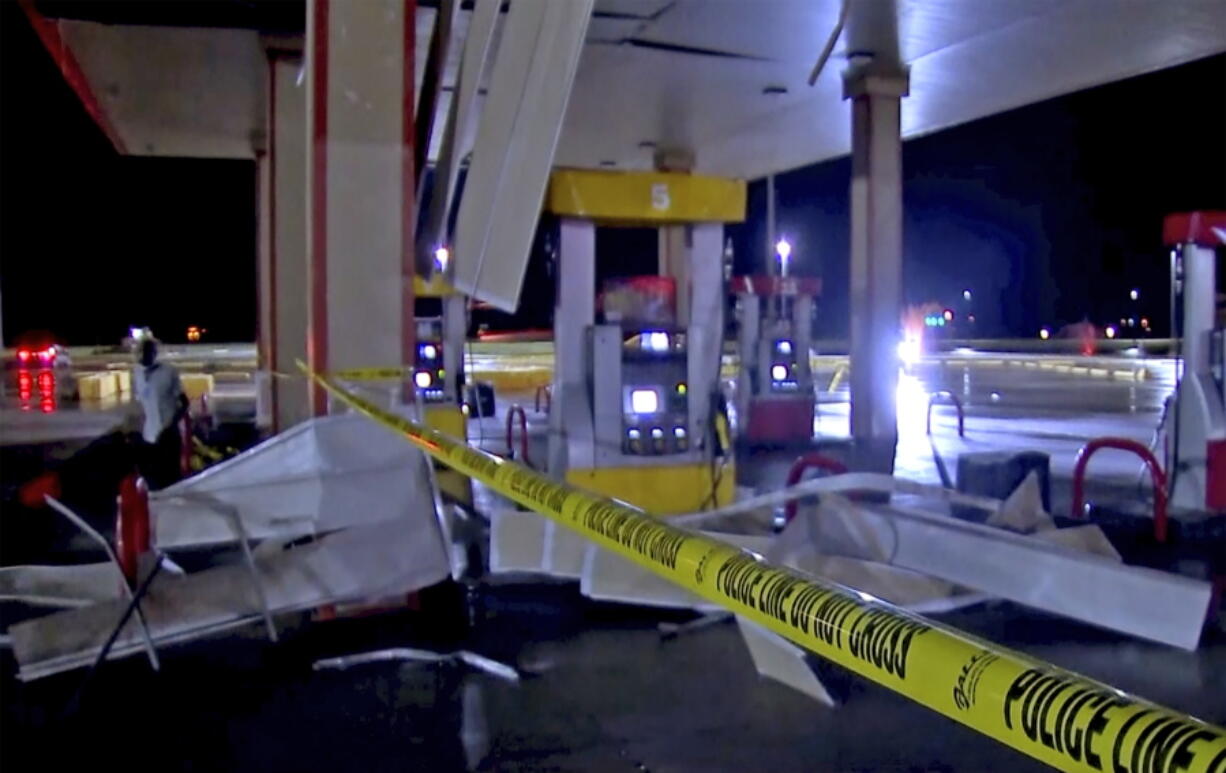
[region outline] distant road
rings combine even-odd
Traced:
[[[1072,339],[1048,339],[952,339],[928,342],[931,356],[942,358],[979,357],[985,354],[1009,354],[1044,357],[1083,358],[1082,342]],[[250,373],[258,367],[256,346],[252,343],[162,344],[161,357],[187,372],[217,372]],[[469,371],[533,368],[553,368],[553,343],[549,340],[472,341],[464,349]],[[1130,359],[1171,355],[1175,339],[1100,339],[1095,342],[1097,358],[1125,357]],[[75,371],[112,369],[130,366],[132,356],[120,347],[68,347]],[[819,339],[813,342],[812,351],[818,357],[844,357],[847,352],[847,340]],[[725,355],[735,355],[734,343],[725,343]],[[390,363],[370,363],[369,367],[386,367]],[[5,356],[11,359],[14,350],[5,350]],[[534,337],[539,331],[528,331]]]

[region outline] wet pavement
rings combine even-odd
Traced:
[[[439,628],[437,615],[414,613],[302,626],[277,645],[266,644],[256,628],[225,639],[173,648],[164,655],[162,673],[154,676],[141,658],[107,665],[78,697],[85,674],[65,674],[27,685],[15,684],[6,663],[0,766],[7,770],[107,761],[167,771],[436,770],[676,771],[733,770],[973,771],[1045,769],[1021,755],[866,681],[817,662],[822,677],[841,697],[838,709],[826,709],[784,687],[757,677],[734,625],[721,625],[665,642],[654,628],[661,615],[582,602],[571,585],[490,588],[480,597],[477,627],[454,640],[427,635]],[[943,616],[946,622],[1217,723],[1226,720],[1226,638],[1217,632],[1196,654],[1135,642],[999,602]],[[458,666],[376,663],[339,671],[312,671],[315,659],[390,646],[454,646],[458,644],[521,667],[523,679],[514,684]]]
[[[54,385],[46,390],[36,388],[28,393],[8,389],[0,398],[0,446],[39,445],[60,443],[83,444],[121,428],[128,417],[137,411],[131,404],[131,394],[123,393],[96,400],[82,399],[56,392]],[[249,377],[244,378],[235,374],[234,378],[215,381],[209,403],[210,413],[220,421],[253,423],[255,412],[255,389]]]
[[[1077,452],[1091,439],[1104,436],[1125,437],[1152,446],[1165,401],[1175,385],[1175,363],[1171,359],[1042,357],[965,353],[923,360],[900,373],[897,407],[899,434],[894,474],[920,482],[941,484],[940,463],[954,479],[958,457],[965,453],[1036,450],[1049,454],[1054,487],[1053,510],[1067,513],[1069,481]],[[815,447],[825,449],[838,458],[841,445],[850,438],[848,382],[837,366],[825,365],[815,373],[819,399],[814,425]],[[1087,494],[1129,508],[1136,506],[1147,496],[1141,484],[1142,463],[1133,455],[1109,450],[1094,456]],[[495,453],[506,453],[505,409],[513,403],[527,409],[532,460],[546,459],[548,417],[535,409],[533,392],[499,392],[499,415],[470,423],[469,440]],[[761,491],[781,487],[791,463],[804,449],[754,449],[740,457],[739,485]],[[944,398],[932,405],[932,435],[926,433],[930,395],[948,390],[962,402],[965,411],[964,436],[958,436],[956,409]]]
[[[719,625],[671,640],[661,640],[655,624],[689,616],[585,602],[571,583],[526,585],[493,581],[468,594],[450,584],[422,597],[423,610],[318,624],[296,615],[281,619],[286,639],[271,646],[255,626],[228,637],[165,649],[160,675],[139,657],[108,664],[91,678],[81,671],[26,684],[17,683],[11,651],[0,651],[0,770],[86,763],[176,771],[427,770],[693,771],[698,770],[855,770],[924,771],[1040,770],[1040,764],[860,678],[813,659],[824,681],[840,695],[840,708],[826,709],[783,686],[758,678],[735,626]],[[936,482],[933,445],[952,471],[958,455],[969,451],[1037,448],[1052,454],[1053,475],[1065,477],[1077,448],[1089,437],[1110,433],[1149,442],[1174,378],[1169,362],[1146,361],[1147,377],[1140,381],[996,362],[920,363],[900,384],[899,475]],[[955,626],[1218,724],[1226,723],[1226,633],[1213,626],[1195,654],[1137,641],[1001,602],[991,602],[939,617]],[[524,677],[516,684],[456,665],[376,663],[339,671],[313,671],[315,660],[390,646],[465,648],[519,667]],[[1137,465],[1129,457],[1104,454],[1093,466],[1106,494],[1134,500]],[[819,430],[835,443],[847,433],[846,385],[820,396]],[[776,486],[795,451],[756,454],[742,472],[757,487]],[[936,408],[932,441],[923,430],[929,392],[951,389],[966,403],[966,438],[959,439],[951,408]],[[494,451],[505,451],[501,415],[470,432]],[[40,517],[5,501],[5,519]],[[530,414],[538,442],[543,441],[544,416]],[[2,475],[9,486],[18,472],[6,462]],[[532,394],[499,397],[530,405]],[[2,606],[0,618],[12,623],[9,605]]]

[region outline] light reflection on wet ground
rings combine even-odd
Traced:
[[[1174,362],[1166,359],[1129,360],[1122,358],[1066,358],[1055,360],[995,355],[979,357],[966,356],[924,361],[901,373],[897,394],[899,438],[896,474],[925,482],[940,483],[934,449],[952,472],[960,454],[971,452],[1037,450],[1051,454],[1053,476],[1068,477],[1078,450],[1091,438],[1111,435],[1131,438],[1150,445],[1162,414],[1163,403],[1174,387]],[[545,459],[547,423],[545,415],[532,411],[532,394],[499,392],[499,415],[470,423],[470,440],[489,450],[506,453],[504,413],[507,406],[518,403],[528,408],[532,457]],[[846,441],[849,436],[849,395],[846,377],[835,378],[834,368],[817,372],[818,404],[813,430],[818,443]],[[1110,483],[1132,485],[1141,466],[1137,460],[1126,454],[1103,453],[1095,457],[1091,477]],[[955,407],[940,399],[932,409],[932,436],[926,433],[929,396],[948,389],[962,401],[965,411],[965,437],[959,439]],[[754,452],[772,464],[782,457],[785,466],[797,452]],[[1144,367],[1144,377],[1135,381],[1131,373]],[[833,379],[837,383],[834,392],[824,391]]]
[[[896,468],[901,475],[937,483],[933,445],[952,469],[960,453],[1003,450],[1039,450],[1051,454],[1053,475],[1068,476],[1077,452],[1089,439],[1106,435],[1128,437],[1150,445],[1161,417],[1164,401],[1174,388],[1174,363],[1169,360],[1145,360],[1146,376],[1139,381],[1119,376],[1137,366],[1095,367],[1112,375],[1096,375],[1027,367],[1016,364],[981,364],[973,361],[921,363],[900,374],[898,393],[899,441]],[[819,416],[815,423],[823,437],[847,438],[849,409],[845,384],[834,394],[820,394]],[[1131,480],[1140,468],[1135,458],[1121,454],[1104,454],[1096,458],[1092,472],[1095,477]],[[929,396],[946,389],[961,399],[965,410],[965,438],[958,438],[955,407],[941,400],[933,408],[932,437],[925,433]]]
[[[20,368],[15,375],[17,407],[21,412],[29,412],[35,409],[42,413],[52,413],[56,410],[59,400],[56,372],[50,368],[35,370]]]

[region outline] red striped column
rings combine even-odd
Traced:
[[[307,180],[307,362],[318,371],[411,364],[414,352],[413,277],[413,80],[416,0],[364,0],[358,3],[309,0],[306,55],[308,159]],[[315,416],[327,413],[326,395],[314,386],[310,405]]]

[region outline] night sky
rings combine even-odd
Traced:
[[[976,335],[1033,337],[1042,325],[1055,327],[1087,318],[1099,324],[1129,316],[1149,316],[1163,336],[1168,326],[1169,262],[1161,241],[1162,218],[1169,212],[1226,208],[1226,56],[1219,56],[1032,105],[904,143],[904,296],[907,303],[933,302],[976,315]],[[794,241],[793,261],[800,273],[821,275],[827,288],[820,313],[830,326],[818,336],[843,337],[848,329],[849,158],[803,168],[776,178],[778,231]],[[739,271],[760,265],[765,248],[765,184],[750,187],[751,222],[734,234]],[[1138,304],[1127,297],[1133,287],[1141,290]],[[962,290],[972,289],[972,304],[962,302]]]
[[[256,320],[256,190],[254,162],[239,161],[120,157],[85,112],[15,2],[0,2],[0,288],[6,344],[26,330],[49,330],[71,344],[119,343],[130,325],[149,325],[165,341],[183,341],[188,324],[204,326],[212,340],[254,340]]]
[[[1162,217],[1170,211],[1226,207],[1226,57],[1221,56],[1019,109],[904,144],[904,284],[907,303],[936,302],[976,315],[976,335],[1034,336],[1040,326],[1148,315],[1165,334],[1168,261],[1160,239]],[[14,2],[0,2],[0,284],[6,342],[27,329],[49,329],[71,344],[115,343],[131,324],[148,324],[166,341],[182,340],[187,325],[203,325],[212,340],[252,340],[255,334],[256,274],[255,172],[249,161],[119,158],[82,109]],[[794,241],[796,270],[825,278],[819,337],[843,337],[847,330],[849,160],[842,159],[797,170],[777,177],[779,231]],[[750,219],[732,231],[739,272],[756,270],[764,254],[764,184],[750,185]],[[537,250],[518,323],[534,327],[544,325],[553,300],[542,248]],[[636,250],[652,241],[603,237],[602,252]],[[1132,287],[1142,290],[1139,303],[1127,299]],[[974,293],[970,305],[960,299],[965,287]]]

